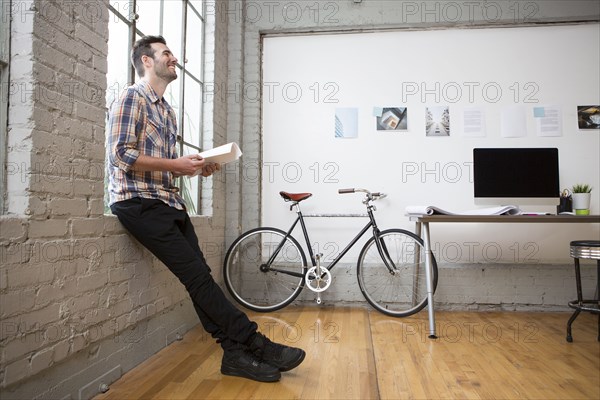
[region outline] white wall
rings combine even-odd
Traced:
[[[599,173],[600,131],[579,131],[576,121],[576,105],[600,104],[599,24],[562,26],[381,32],[329,35],[278,36],[265,38],[263,44],[263,166],[262,183],[263,225],[286,226],[293,217],[277,193],[281,190],[314,193],[314,197],[303,204],[306,212],[359,212],[362,208],[358,195],[337,195],[337,188],[360,187],[388,193],[389,197],[379,203],[381,227],[402,227],[412,230],[413,226],[403,214],[407,205],[434,205],[457,211],[473,209],[471,156],[473,147],[559,147],[561,187],[570,187],[573,183],[588,182],[594,186],[591,212],[600,213],[600,180]],[[534,263],[568,261],[568,241],[579,238],[599,238],[598,225],[539,225],[437,225],[432,228],[432,239],[440,261]],[[363,222],[326,220],[310,222],[314,240],[320,247],[341,248]],[[563,135],[555,138],[535,136],[532,108],[544,105],[561,106]],[[372,107],[409,107],[408,131],[376,131]],[[501,110],[514,105],[526,107],[528,115],[527,137],[503,138],[500,133]],[[450,105],[451,137],[425,137],[424,120],[425,106]],[[336,107],[357,107],[359,111],[359,136],[355,139],[334,139],[334,115]],[[487,134],[484,138],[463,137],[459,116],[467,106],[480,106],[485,110]],[[539,211],[555,211],[551,207],[524,207]]]

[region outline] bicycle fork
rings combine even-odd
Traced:
[[[308,288],[317,294],[317,298],[316,301],[318,305],[322,302],[320,293],[325,290],[330,286],[332,277],[330,271],[326,268],[321,267],[321,260],[322,254],[320,253],[315,255],[315,265],[308,270],[306,274],[306,281]]]

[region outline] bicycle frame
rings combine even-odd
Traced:
[[[367,203],[367,214],[369,218],[369,222],[355,236],[336,257],[330,264],[322,268],[331,271],[335,266],[360,239],[370,228],[372,228],[376,243],[377,248],[388,270],[393,274],[396,268],[384,243],[380,242],[380,231],[377,225],[373,211],[374,206]],[[292,236],[292,233],[298,224],[300,224],[311,261],[313,267],[317,266],[315,255],[313,252],[303,215],[300,209],[298,202],[294,202],[289,208],[296,207],[297,217],[265,265],[269,270],[297,277],[304,278],[303,274],[290,271],[286,271],[271,267],[274,260],[282,248],[287,238]]]

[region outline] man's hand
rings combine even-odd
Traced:
[[[168,171],[172,172],[174,176],[192,176],[200,173],[202,176],[207,177],[220,170],[220,165],[215,163],[209,162],[208,163],[197,154],[187,155],[174,159],[168,159],[152,157],[144,155],[140,155],[132,167],[136,171]]]
[[[207,165],[204,159],[197,155],[186,155],[173,160],[173,167],[172,171],[175,176],[189,175],[188,176],[196,174],[198,170],[202,169],[203,174],[204,170]]]
[[[203,177],[207,177],[211,175],[215,172],[220,170],[221,169],[220,164],[210,162],[205,164],[202,168],[202,173],[201,173]]]

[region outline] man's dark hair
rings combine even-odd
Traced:
[[[152,43],[161,43],[166,45],[166,40],[161,36],[155,36],[149,35],[141,38],[134,43],[131,54],[131,61],[136,70],[138,75],[140,78],[144,76],[144,67],[141,58],[144,55],[154,58],[154,51],[151,46]]]

